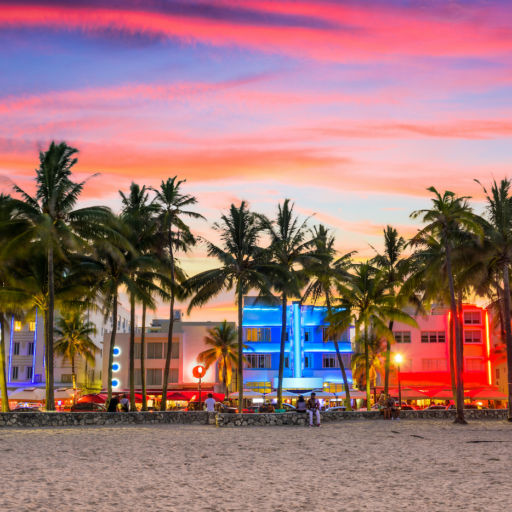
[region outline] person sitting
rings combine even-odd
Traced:
[[[316,426],[320,428],[320,403],[318,399],[316,399],[316,395],[313,391],[310,396],[310,398],[307,402],[307,408],[309,415],[309,426],[313,428],[313,418],[315,415],[316,421]]]
[[[296,411],[299,413],[306,413],[307,407],[307,405],[303,395],[300,395],[297,401],[296,406]]]

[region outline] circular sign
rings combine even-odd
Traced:
[[[206,372],[206,368],[205,367],[201,365],[198,365],[194,367],[192,371],[194,377],[199,379],[203,377],[204,376]]]

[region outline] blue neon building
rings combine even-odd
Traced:
[[[325,320],[326,308],[310,305],[304,305],[297,301],[290,304],[287,309],[287,319],[283,389],[302,390],[323,388],[332,391],[341,391],[343,382],[336,354],[334,343],[327,331],[328,325]],[[262,391],[277,387],[281,330],[281,306],[264,303],[254,297],[244,297],[243,320],[244,341],[247,347],[243,352],[248,361],[244,372],[244,387]],[[351,341],[351,328],[338,336],[338,342],[349,383],[352,382],[350,359],[352,350]]]

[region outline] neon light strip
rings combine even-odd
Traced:
[[[9,363],[8,378],[8,382],[11,382],[11,378],[12,374],[11,371],[12,367],[12,363],[13,339],[14,319],[14,316],[12,316],[11,319],[10,333],[9,352]]]
[[[35,318],[35,327],[33,343],[34,343],[33,350],[33,357],[32,364],[33,362],[32,371],[32,378],[31,380],[33,384],[35,381],[36,356],[37,339],[38,317],[38,312],[36,307]]]
[[[486,311],[485,314],[485,322],[486,344],[487,355],[488,377],[488,384],[492,386],[492,373],[491,369],[490,352],[490,344],[489,323],[489,318],[488,311]]]
[[[294,301],[293,306],[293,329],[294,351],[294,378],[300,378],[302,373],[301,368],[301,357],[300,334],[300,316],[299,303]]]

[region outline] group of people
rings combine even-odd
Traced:
[[[118,395],[114,395],[111,399],[107,411],[110,412],[119,412],[117,411],[125,412],[129,412],[130,408],[130,402],[126,394],[122,394]]]
[[[399,419],[399,408],[396,407],[395,399],[389,394],[381,393],[379,398],[378,403],[379,410],[383,413],[384,419],[390,419],[392,420]]]
[[[298,413],[308,413],[309,417],[309,426],[312,427],[315,425],[316,427],[320,427],[320,401],[316,398],[316,394],[312,392],[309,399],[306,401],[302,395],[300,395],[297,401],[296,405],[296,409]],[[315,419],[316,423],[313,423]]]

